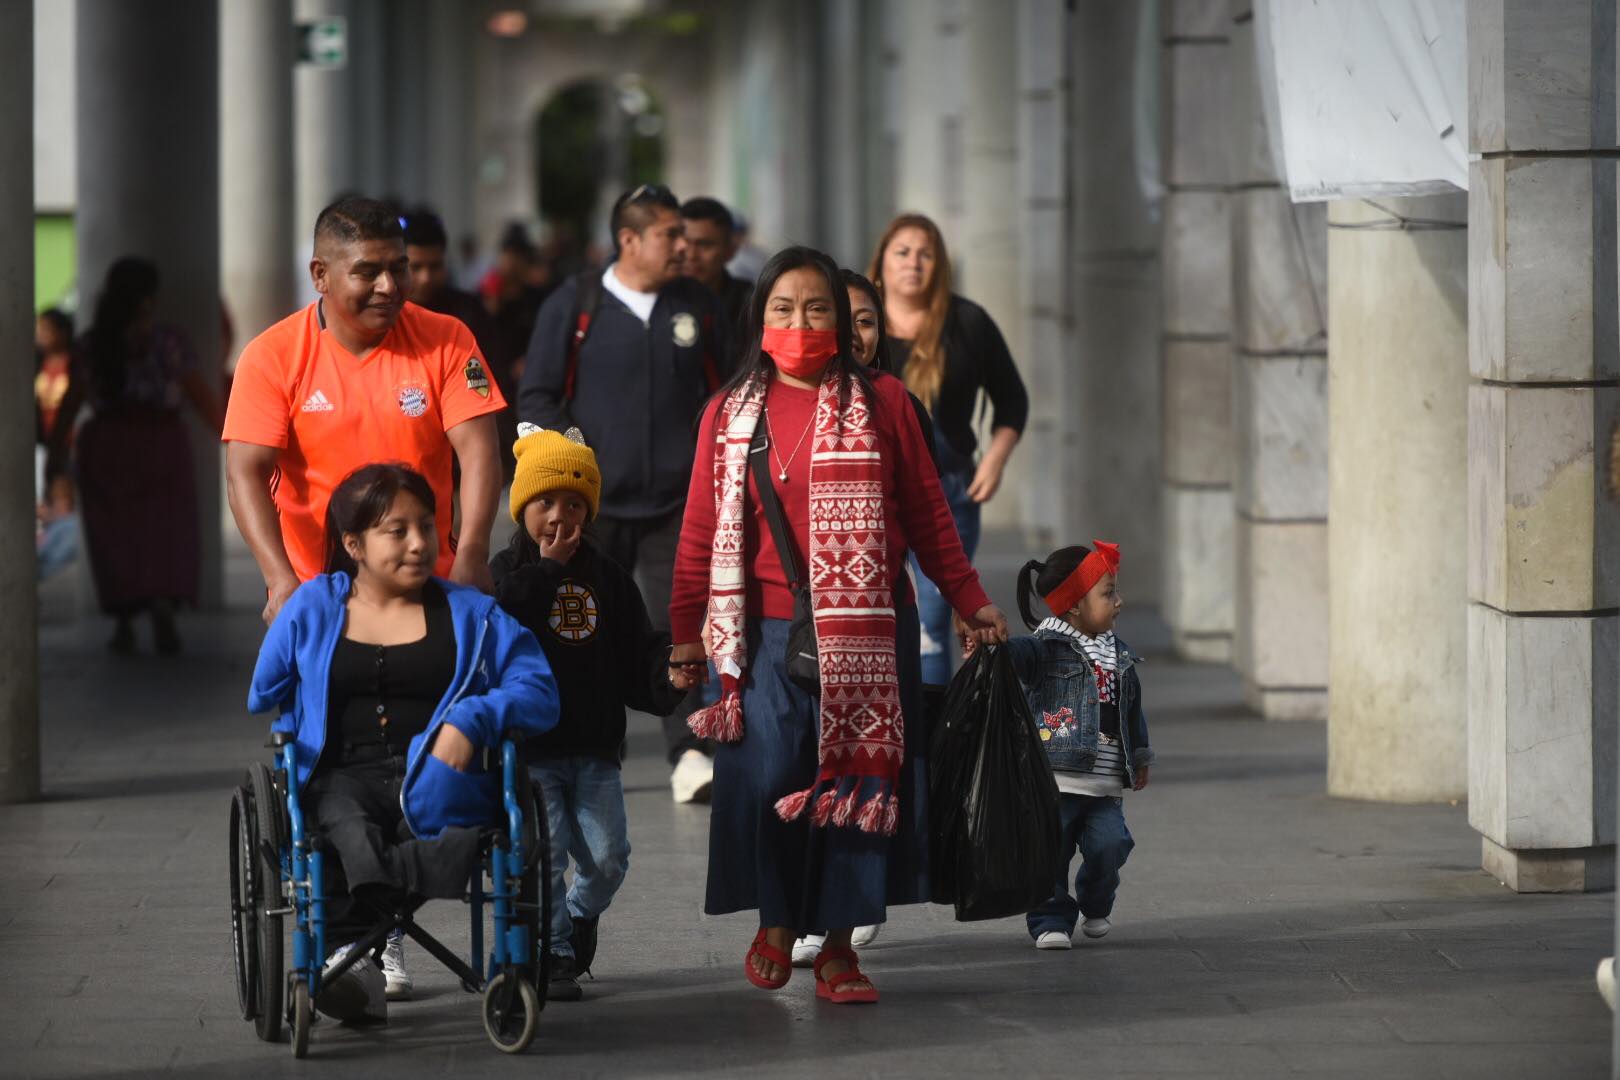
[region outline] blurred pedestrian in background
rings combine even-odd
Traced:
[[[134,617],[144,612],[152,617],[156,650],[167,656],[182,647],[174,620],[176,606],[196,601],[199,563],[199,527],[191,444],[180,410],[188,403],[214,432],[221,428],[220,404],[213,384],[204,377],[193,347],[179,329],[154,318],[161,280],[157,266],[143,257],[124,256],[108,269],[89,329],[80,343],[75,374],[59,415],[72,418],[81,392],[92,411],[76,435],[76,461],[85,536],[101,608],[115,619],[116,629],[108,647],[123,654],[135,651]]]
[[[963,544],[971,560],[980,539],[980,507],[996,494],[1006,464],[1021,435],[1028,413],[1028,395],[999,329],[982,307],[952,292],[951,265],[941,233],[932,220],[920,214],[903,214],[890,223],[876,246],[868,275],[882,292],[893,368],[932,414],[939,474]],[[916,564],[922,625],[923,678],[928,684],[948,684],[954,669],[950,609]],[[979,454],[973,416],[981,391],[988,396],[992,412],[990,445]]]
[[[732,275],[726,266],[737,252],[738,245],[733,215],[723,204],[711,197],[696,197],[686,201],[681,208],[686,240],[685,274],[696,279],[712,292],[721,302],[727,338],[734,344],[731,353],[737,353],[735,345],[741,339],[741,327],[753,282]],[[725,375],[735,366],[728,360]]]

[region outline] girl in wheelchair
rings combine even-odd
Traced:
[[[507,732],[543,733],[556,725],[559,709],[553,674],[533,635],[481,592],[431,576],[438,550],[433,490],[422,475],[401,464],[369,464],[350,474],[333,493],[327,510],[328,572],[302,585],[283,607],[262,644],[249,695],[250,712],[280,710],[273,728],[291,732],[299,753],[296,783],[309,825],[342,869],[328,875],[325,940],[332,949],[329,970],[384,917],[415,899],[463,897],[480,853],[481,833],[501,818],[500,774],[482,768],[480,749],[497,747]],[[369,956],[321,988],[315,1007],[336,1020],[361,1022],[387,1019],[383,973]]]

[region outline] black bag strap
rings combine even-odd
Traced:
[[[749,450],[750,467],[753,471],[761,502],[774,542],[791,590],[796,594],[804,587],[785,517],[772,481],[768,460],[769,436],[763,407]]]

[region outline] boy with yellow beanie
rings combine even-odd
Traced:
[[[628,866],[629,846],[620,767],[626,728],[626,707],[663,716],[674,709],[682,697],[667,681],[669,634],[655,632],[633,577],[596,548],[583,529],[600,506],[601,477],[595,455],[575,428],[562,433],[520,423],[510,507],[517,528],[509,545],[490,563],[499,604],[539,639],[557,682],[562,711],[556,728],[521,745],[520,751],[544,797],[551,830],[552,924],[549,1000],[577,1001],[582,995],[577,975],[589,970],[595,954],[598,921],[622,883]],[[586,859],[575,859],[572,885],[564,891],[564,875],[574,851],[588,852]]]

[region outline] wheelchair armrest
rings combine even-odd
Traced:
[[[271,732],[265,746],[279,750],[293,739],[293,734],[289,732],[280,730],[276,730]]]

